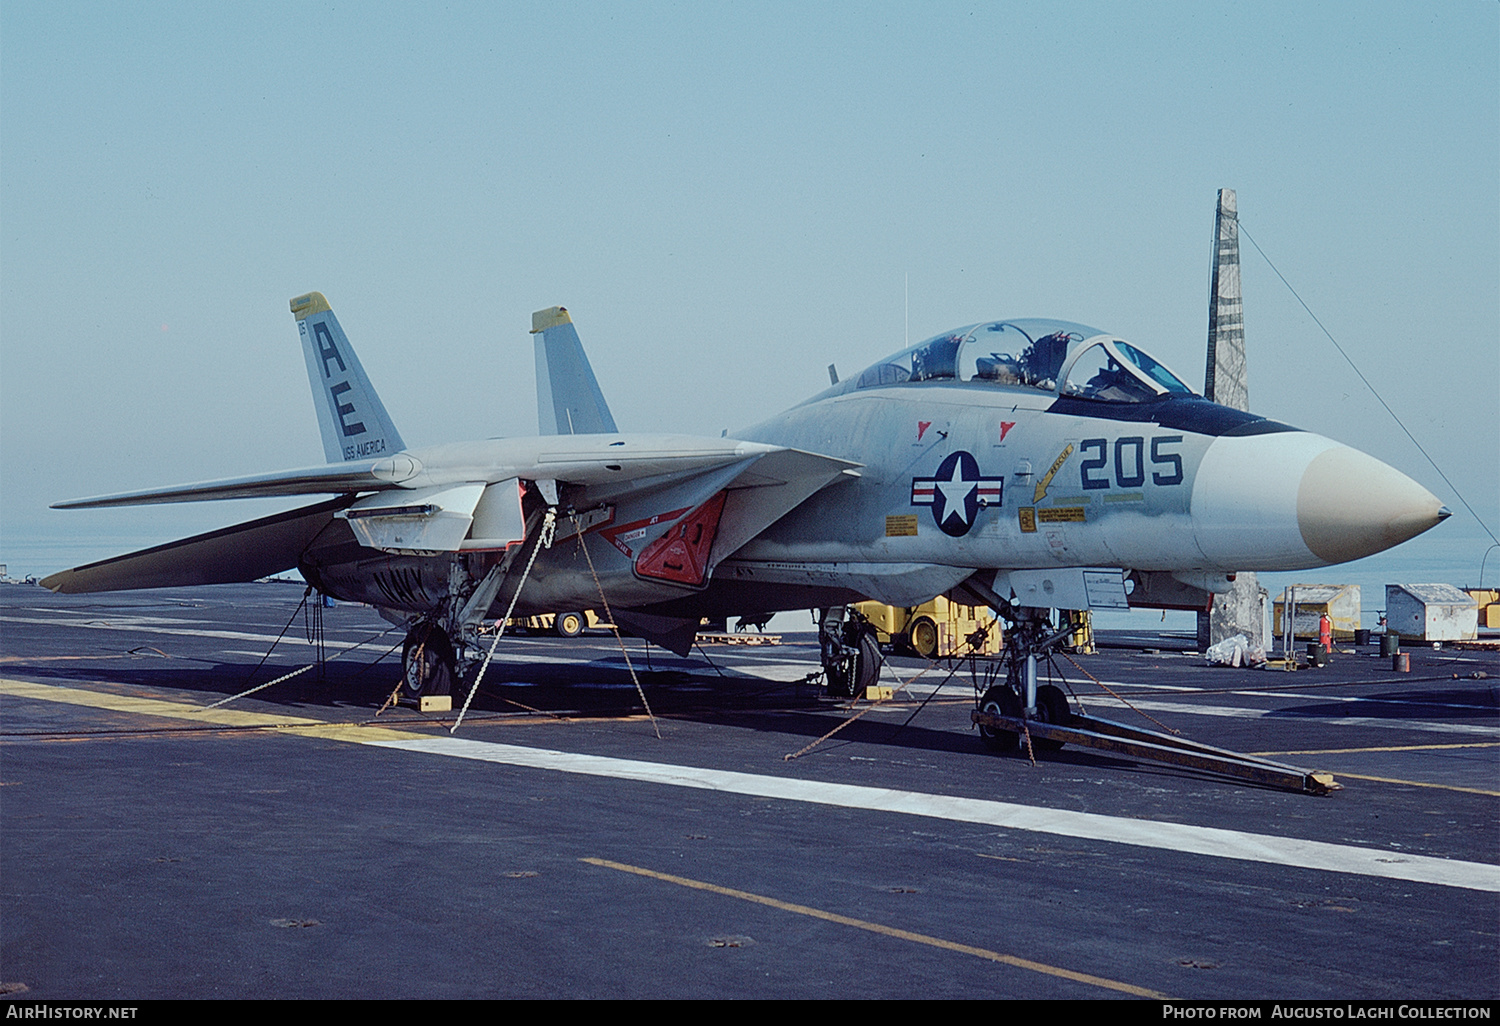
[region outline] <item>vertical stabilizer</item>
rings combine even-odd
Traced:
[[[298,324],[327,461],[331,463],[374,458],[402,451],[405,446],[322,293],[315,292],[292,299],[289,304]]]
[[[603,396],[567,310],[562,307],[553,307],[533,313],[532,334],[536,336],[535,345],[539,432],[544,435],[616,433],[618,429]]]

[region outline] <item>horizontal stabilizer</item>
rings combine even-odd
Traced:
[[[614,434],[617,429],[567,310],[562,307],[554,307],[534,313],[532,333],[536,335],[535,346],[539,433],[543,435]]]
[[[397,486],[404,478],[415,475],[416,462],[403,457],[392,460],[363,461],[166,487],[63,501],[51,505],[58,509],[94,508],[167,503],[316,494],[338,494],[386,489]],[[399,464],[400,476],[392,468]]]
[[[56,573],[40,581],[43,586],[60,593],[81,593],[151,588],[248,582],[295,568],[303,552],[333,520],[334,514],[349,503],[342,497]]]

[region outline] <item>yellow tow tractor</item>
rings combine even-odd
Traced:
[[[583,611],[570,611],[554,614],[549,613],[526,617],[513,617],[509,623],[510,629],[521,629],[529,633],[541,633],[550,632],[567,639],[581,635],[586,628],[606,627],[610,626],[591,610]]]
[[[875,602],[861,603],[853,607],[866,617],[874,629],[879,643],[929,659],[971,655],[995,655],[1003,649],[1003,632],[1001,623],[989,609],[958,604],[940,596],[917,607],[894,607]]]

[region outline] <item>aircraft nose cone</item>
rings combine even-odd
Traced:
[[[1194,539],[1207,568],[1250,571],[1297,570],[1352,560],[1389,548],[1434,526],[1443,516],[1440,502],[1416,482],[1370,456],[1310,432],[1284,431],[1263,434],[1219,437],[1206,450],[1195,475],[1190,505]]]
[[[1334,446],[1313,458],[1302,474],[1296,501],[1297,525],[1308,550],[1329,563],[1341,563],[1388,549],[1435,526],[1450,514],[1437,498],[1411,478],[1370,456],[1346,446]]]

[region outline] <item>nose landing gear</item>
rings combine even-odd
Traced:
[[[1037,659],[1046,657],[1054,647],[1067,638],[1071,629],[1054,630],[1047,610],[1013,606],[1008,603],[996,608],[1012,625],[1007,633],[1004,660],[1006,682],[988,687],[979,699],[978,712],[1019,722],[1067,726],[1074,717],[1063,691],[1053,684],[1037,684]],[[995,752],[1013,752],[1020,746],[1023,733],[996,725],[977,721],[984,747]],[[1036,734],[1023,727],[1025,738],[1034,750],[1055,751],[1063,747],[1064,741]]]
[[[1014,625],[1006,640],[1005,682],[987,686],[970,716],[986,749],[1007,754],[1020,749],[1023,735],[1035,751],[1056,751],[1068,743],[1131,757],[1221,774],[1273,788],[1319,795],[1341,788],[1328,772],[1307,770],[1196,743],[1180,736],[1151,731],[1072,711],[1061,689],[1051,684],[1037,685],[1037,658],[1046,656],[1074,630],[1071,625],[1054,632],[1048,611],[991,602]]]
[[[1010,686],[1003,684],[989,687],[980,699],[980,710],[988,715],[1016,719],[1021,717],[1020,700]],[[1020,735],[1014,731],[979,723],[980,739],[987,750],[999,753],[1013,753],[1019,745]]]

